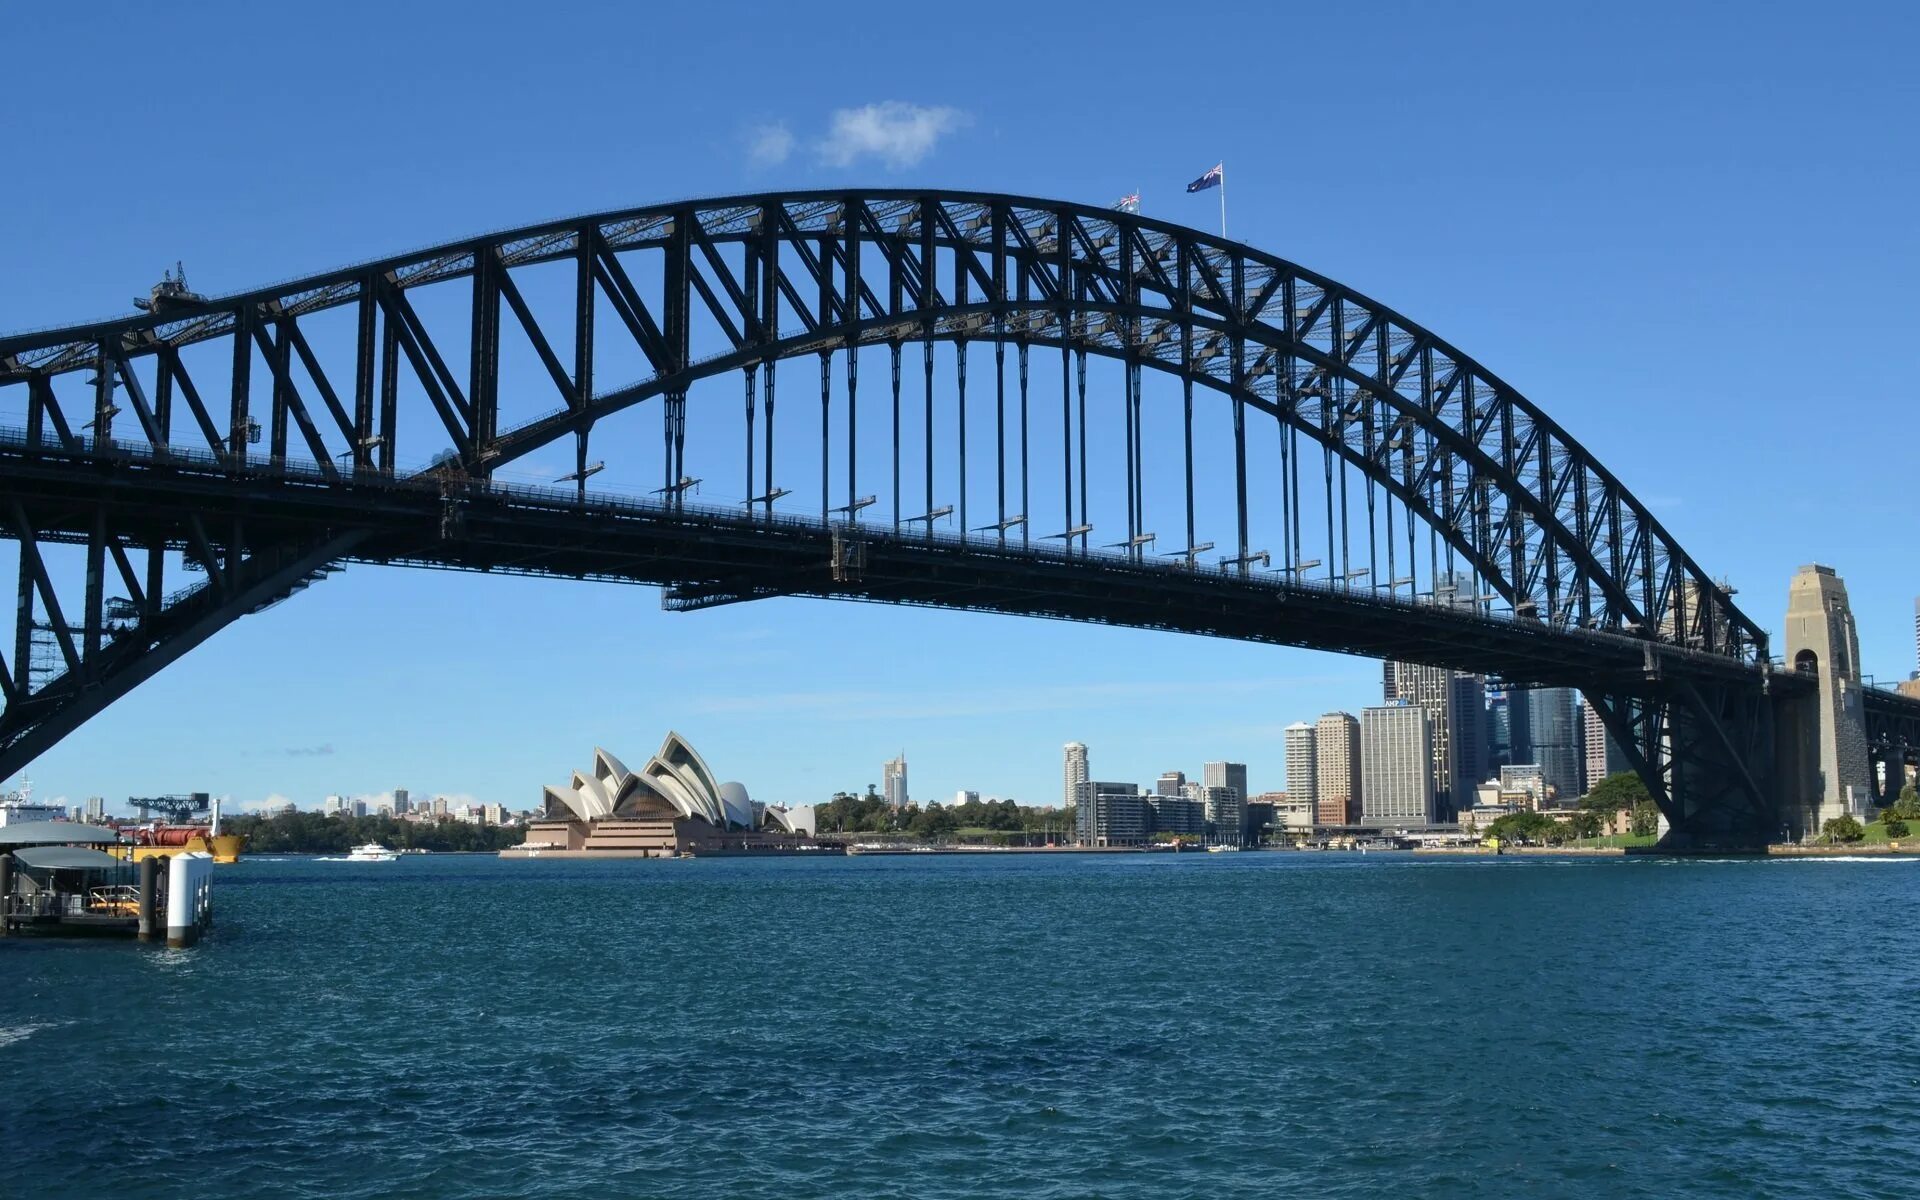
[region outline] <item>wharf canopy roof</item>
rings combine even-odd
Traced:
[[[670,732],[658,752],[637,772],[629,770],[619,759],[600,747],[595,750],[592,774],[575,771],[569,785],[543,789],[547,815],[589,821],[605,818],[661,812],[665,808],[678,818],[698,818],[722,829],[733,827],[752,828],[755,824],[755,811],[744,786],[734,783],[720,784],[702,758],[677,732]]]

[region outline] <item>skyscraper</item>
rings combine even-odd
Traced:
[[[907,771],[907,763],[903,751],[899,756],[883,764],[883,789],[885,800],[890,807],[897,810],[905,807],[909,802]]]
[[[1582,794],[1590,793],[1599,782],[1610,775],[1632,769],[1627,757],[1608,732],[1597,710],[1583,696],[1579,703],[1583,731],[1584,785]]]
[[[1359,720],[1344,712],[1332,712],[1322,715],[1315,728],[1316,762],[1315,814],[1317,822],[1325,825],[1351,824],[1359,819],[1363,790]]]
[[[402,788],[395,788],[393,794],[393,813],[397,816],[404,816],[410,812],[410,801],[408,789]]]
[[[1304,722],[1296,722],[1286,728],[1283,735],[1287,791],[1290,799],[1303,802],[1317,810],[1317,757],[1316,736],[1314,727]]]
[[[1486,710],[1488,757],[1483,768],[1487,777],[1491,778],[1500,766],[1532,763],[1533,757],[1529,709],[1525,692],[1514,692],[1500,686],[1486,691]]]
[[[1161,773],[1156,783],[1155,794],[1161,796],[1183,796],[1186,783],[1186,778],[1183,771],[1174,770]]]
[[[1423,706],[1405,702],[1363,710],[1361,724],[1362,824],[1389,826],[1433,824],[1435,814],[1432,732],[1428,712]]]
[[[1402,701],[1422,706],[1428,714],[1432,743],[1434,785],[1440,818],[1449,820],[1457,809],[1471,807],[1483,764],[1485,692],[1484,683],[1479,677],[1415,663],[1389,662],[1383,664],[1383,691],[1386,704]]]
[[[1076,741],[1067,743],[1064,748],[1064,778],[1063,807],[1077,806],[1080,799],[1079,787],[1090,779],[1088,749],[1085,744]]]
[[[1575,717],[1576,691],[1568,688],[1538,688],[1527,693],[1534,757],[1557,805],[1569,805],[1581,794],[1582,759],[1578,743],[1579,729]]]
[[[1245,764],[1228,762],[1211,762],[1203,765],[1203,784],[1208,787],[1233,787],[1243,802],[1248,793],[1247,784],[1247,769]]]

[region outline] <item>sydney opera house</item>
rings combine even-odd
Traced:
[[[670,732],[657,753],[635,772],[605,750],[596,748],[591,773],[574,772],[569,784],[544,788],[542,817],[530,823],[523,844],[501,852],[503,857],[647,857],[834,852],[839,845],[815,841],[813,806],[786,808],[755,803],[740,782],[719,782],[697,751],[676,733]]]

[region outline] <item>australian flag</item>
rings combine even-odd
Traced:
[[[1189,194],[1215,187],[1223,186],[1223,172],[1224,162],[1218,164],[1196,180],[1187,185],[1186,190]]]

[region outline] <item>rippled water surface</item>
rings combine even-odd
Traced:
[[[191,952],[102,944],[0,942],[0,1194],[9,1197],[808,1197],[1909,1196],[1920,1193],[1920,946],[1914,936],[1920,862],[1467,859],[1246,853],[1237,855],[559,863],[434,856],[385,864],[249,860],[217,877],[218,928]]]

